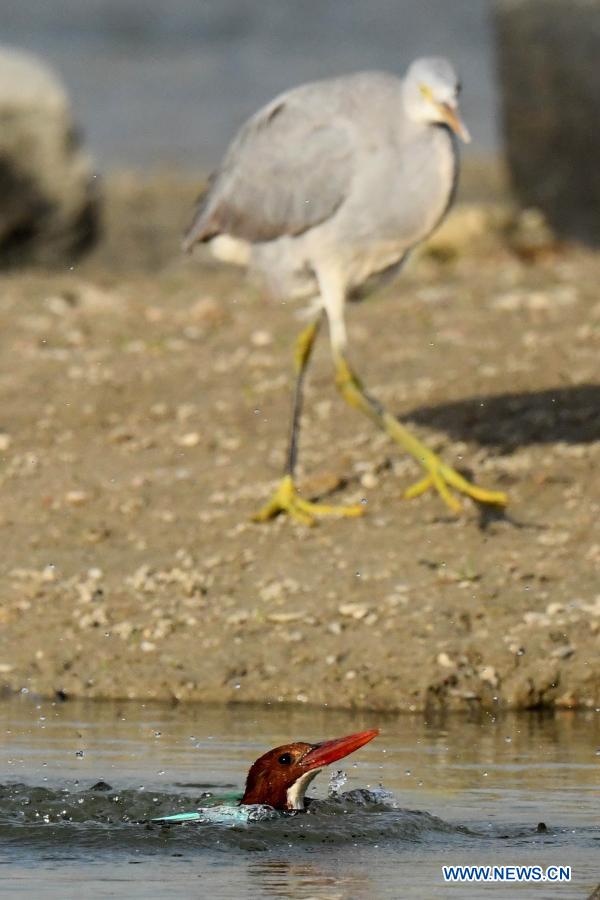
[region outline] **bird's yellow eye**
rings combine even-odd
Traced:
[[[419,83],[419,89],[422,96],[426,101],[431,102],[433,99],[433,95],[431,89],[428,85],[424,83]]]

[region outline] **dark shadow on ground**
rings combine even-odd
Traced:
[[[503,453],[510,453],[520,446],[536,443],[589,443],[600,439],[600,385],[586,384],[531,392],[476,397],[447,404],[417,408],[402,416],[400,420],[427,426],[447,433],[456,439],[477,441],[480,445],[497,447]]]

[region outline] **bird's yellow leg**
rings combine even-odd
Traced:
[[[487,490],[471,483],[454,469],[443,462],[437,454],[430,450],[378,402],[365,391],[361,383],[341,354],[335,354],[336,372],[336,384],[345,400],[351,405],[365,413],[397,443],[405,449],[425,470],[428,474],[405,492],[405,497],[409,499],[420,495],[431,488],[435,489],[450,509],[457,512],[462,508],[452,489],[479,502],[502,506],[507,503],[507,496],[503,492]]]
[[[305,525],[314,525],[318,517],[326,516],[333,517],[352,517],[362,515],[365,511],[362,505],[337,506],[318,503],[305,500],[298,494],[293,477],[297,459],[300,418],[302,410],[302,392],[305,373],[319,329],[321,316],[302,331],[297,340],[294,355],[296,378],[288,456],[285,474],[272,497],[253,517],[254,522],[265,522],[284,512]]]

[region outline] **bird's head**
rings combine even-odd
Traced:
[[[278,747],[264,754],[251,767],[247,777],[245,792],[240,804],[267,804],[279,810],[304,810],[304,798],[308,786],[322,768],[344,757],[358,749],[378,735],[379,731],[375,729],[315,744],[296,742]]]
[[[470,142],[470,135],[460,116],[458,105],[458,99],[460,91],[460,83],[454,68],[447,59],[436,57],[419,58],[410,65],[404,83],[404,99],[407,115],[414,120],[425,123],[446,125],[466,143]]]

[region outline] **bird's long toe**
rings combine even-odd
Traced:
[[[261,523],[268,521],[280,514],[287,514],[303,525],[314,526],[320,517],[356,517],[364,514],[365,510],[363,505],[359,504],[349,505],[331,505],[318,503],[306,500],[299,496],[291,476],[285,476],[280,483],[271,499],[252,517],[253,521]]]
[[[452,489],[480,503],[498,506],[505,506],[509,500],[504,492],[488,490],[475,485],[451,467],[439,461],[428,469],[428,474],[405,491],[404,495],[405,499],[412,499],[421,495],[430,489],[435,489],[446,504],[453,512],[458,513],[462,510],[460,502],[453,493]]]

